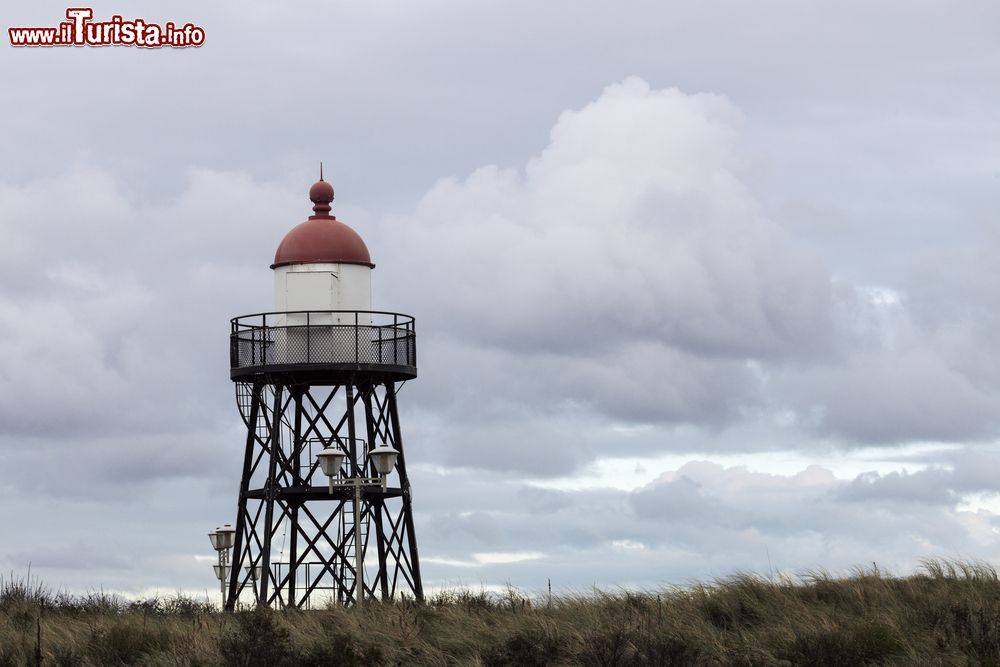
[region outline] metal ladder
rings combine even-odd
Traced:
[[[341,589],[338,593],[338,599],[346,599],[349,592],[353,591],[356,584],[354,571],[355,551],[359,540],[352,539],[345,545],[343,558],[340,563],[340,573]],[[340,543],[344,544],[344,539],[352,534],[354,527],[354,502],[353,497],[345,500],[341,511],[340,530]],[[367,547],[369,522],[363,500],[360,515],[361,520],[359,537],[362,550],[362,558]]]

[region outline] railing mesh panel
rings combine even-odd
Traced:
[[[236,369],[260,366],[308,364],[360,364],[416,367],[416,336],[412,318],[393,314],[394,324],[320,324],[272,325],[268,320],[269,315],[272,322],[279,313],[235,318],[231,338],[231,368]],[[370,313],[365,313],[367,321],[374,321]],[[322,314],[317,312],[315,320]]]

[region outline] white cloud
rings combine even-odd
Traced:
[[[874,561],[885,571],[905,572],[917,566],[922,557],[999,557],[1000,545],[990,537],[1000,520],[987,509],[970,510],[960,507],[961,498],[1000,486],[975,471],[992,469],[974,450],[952,452],[952,469],[931,468],[915,473],[865,473],[852,478],[840,478],[824,467],[812,466],[787,474],[748,471],[747,467],[690,461],[635,491],[588,489],[554,492],[560,502],[540,506],[533,490],[518,490],[518,481],[477,476],[465,481],[474,492],[431,479],[423,480],[423,521],[417,526],[424,544],[434,544],[434,554],[448,554],[426,559],[428,576],[435,582],[452,581],[474,565],[480,582],[498,584],[513,570],[475,559],[483,543],[502,553],[530,543],[545,559],[517,563],[518,583],[540,589],[550,577],[560,589],[579,584],[652,586],[691,577],[723,576],[738,570],[800,572],[823,567],[837,573]],[[450,508],[458,498],[467,499],[471,508],[488,496],[493,511],[475,511],[457,520]]]
[[[598,453],[585,429],[571,426],[560,438],[547,434],[543,421],[614,419],[631,423],[690,423],[714,426],[738,420],[747,411],[766,407],[753,359],[775,364],[829,355],[834,341],[833,290],[822,266],[766,219],[741,179],[741,157],[736,141],[743,115],[721,95],[688,95],[674,89],[656,90],[634,77],[608,87],[596,101],[559,117],[546,147],[520,170],[482,167],[463,180],[445,179],[434,186],[411,216],[391,218],[378,228],[379,294],[391,302],[419,309],[425,362],[423,394],[436,403],[451,401],[468,426],[445,424],[442,436],[448,442],[451,425],[466,460],[479,443],[506,440],[514,455],[493,462],[485,453],[478,460],[489,467],[566,471]],[[553,457],[535,443],[562,447],[561,465],[532,465],[539,456]],[[477,421],[502,438],[479,432]]]

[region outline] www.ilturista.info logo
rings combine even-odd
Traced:
[[[205,43],[205,29],[191,23],[178,26],[172,21],[161,25],[140,19],[125,20],[119,15],[113,15],[109,21],[93,22],[93,8],[68,8],[65,14],[68,21],[62,22],[56,27],[12,27],[7,29],[11,45],[17,47],[84,46],[110,46],[115,45],[151,48],[171,47],[175,48],[198,47]]]

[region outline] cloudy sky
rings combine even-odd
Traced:
[[[0,170],[0,571],[37,573],[52,587],[148,592],[214,590],[207,530],[234,517],[242,450],[241,424],[228,375],[228,318],[272,306],[270,259],[284,232],[310,214],[306,193],[321,159],[338,193],[333,212],[365,237],[375,262],[375,306],[417,316],[421,375],[400,396],[426,587],[515,584],[525,589],[654,586],[747,571],[845,570],[858,564],[907,573],[929,556],[1000,559],[1000,355],[1000,292],[998,208],[1000,204],[1000,6],[993,2],[536,2],[473,0],[240,2],[134,2],[95,6],[95,15],[200,24],[208,39],[200,49],[2,48],[0,115],[5,129]],[[57,25],[67,5],[46,1],[5,4],[2,27]]]

